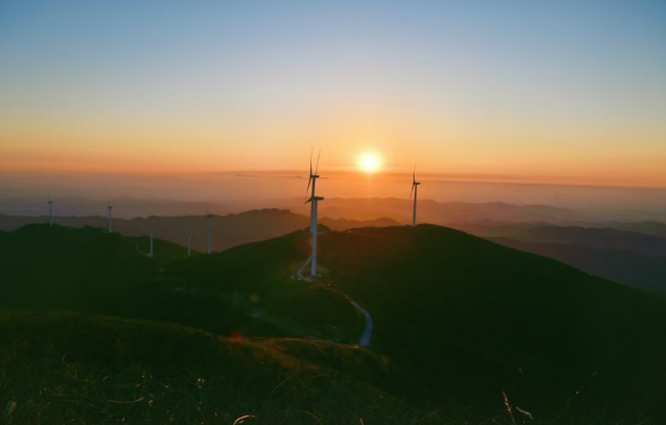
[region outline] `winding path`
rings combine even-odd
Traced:
[[[366,320],[366,327],[359,341],[359,346],[364,347],[369,347],[373,329],[373,322],[372,318],[369,313],[358,304],[352,300],[347,295],[347,298],[352,305],[362,314],[363,314]]]
[[[366,321],[366,326],[364,331],[359,341],[358,346],[367,348],[369,347],[373,329],[373,321],[371,315],[357,303],[350,298],[347,294],[342,293],[343,295],[352,305],[355,308],[365,317]],[[311,258],[308,258],[298,270],[296,275],[301,279],[311,282],[313,278],[303,275],[302,273],[306,266],[311,263]]]

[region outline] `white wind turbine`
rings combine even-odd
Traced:
[[[111,233],[113,232],[112,221],[112,210],[113,208],[110,204],[108,207],[109,229],[109,233]]]
[[[320,177],[317,173],[318,171],[318,166],[320,155],[320,151],[317,160],[316,167],[314,173],[312,167],[312,153],[311,151],[310,166],[310,171],[308,185],[306,191],[306,195],[311,186],[312,190],[310,198],[305,203],[311,202],[311,220],[310,224],[311,240],[312,253],[311,256],[311,276],[317,276],[317,244],[318,202],[324,200],[324,198],[316,196],[315,189],[316,183],[316,179]]]
[[[209,213],[207,215],[208,224],[207,222],[208,230],[207,249],[207,253],[210,254],[211,253],[212,239],[212,219],[213,215]]]
[[[153,257],[153,226],[150,226],[150,251],[149,256],[152,257]]]
[[[412,226],[416,226],[417,201],[417,197],[418,187],[421,183],[420,182],[416,182],[415,175],[415,166],[414,170],[413,175],[412,189],[410,193],[410,199],[413,193],[414,198],[413,209],[413,215]]]
[[[49,225],[52,226],[53,224],[52,206],[53,202],[49,197],[48,201],[49,207]]]

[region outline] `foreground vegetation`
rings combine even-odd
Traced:
[[[0,414],[6,406],[2,424],[101,424],[134,423],[230,424],[246,414],[245,423],[288,424],[447,424],[522,423],[575,425],[604,424],[659,424],[665,422],[666,368],[662,360],[666,354],[666,300],[661,293],[633,288],[591,276],[560,263],[437,226],[398,227],[327,233],[321,237],[321,261],[330,271],[315,285],[294,277],[295,266],[308,255],[307,234],[300,232],[211,255],[186,256],[183,247],[155,240],[155,258],[146,257],[148,238],[127,238],[98,229],[36,225],[0,236],[0,289]],[[375,325],[370,351],[343,344],[355,340],[362,330],[363,320],[344,297],[349,295],[372,314]]]
[[[356,423],[379,424],[428,423],[458,423],[442,419],[442,412],[420,412],[390,393],[397,389],[401,379],[386,360],[365,350],[322,342],[285,339],[268,339],[257,341],[221,338],[205,332],[172,325],[66,314],[38,314],[0,312],[0,401],[9,403],[2,424],[166,424],[232,424],[238,418],[252,414],[244,423],[279,424],[329,424]]]

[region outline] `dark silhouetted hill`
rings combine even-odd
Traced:
[[[434,413],[453,404],[466,407],[457,423],[488,421],[504,409],[504,391],[513,405],[532,413],[542,423],[638,423],[649,419],[658,424],[664,417],[663,396],[666,392],[666,339],[666,297],[660,292],[631,287],[589,275],[556,261],[503,246],[456,230],[429,225],[355,229],[344,232],[327,231],[320,238],[320,263],[329,271],[314,285],[294,278],[295,271],[309,253],[307,233],[303,231],[209,255],[197,255],[189,259],[145,257],[129,238],[95,229],[68,229],[42,225],[23,228],[0,237],[0,276],[13,276],[0,284],[19,294],[20,306],[3,298],[4,307],[64,309],[168,321],[211,330],[223,335],[270,335],[310,333],[310,337],[347,341],[360,334],[364,322],[339,292],[347,294],[371,314],[375,325],[370,347],[396,367],[405,380],[399,385],[412,401]],[[335,350],[323,347],[305,352],[323,351],[318,360],[336,368]],[[413,423],[418,420],[409,415],[392,417],[377,423]],[[341,409],[346,399],[332,393],[330,414]],[[56,304],[44,299],[36,306],[25,305],[39,294],[55,295]],[[133,402],[141,397],[127,398],[116,392],[107,399]],[[300,382],[296,371],[276,381]],[[54,267],[69,279],[48,279]],[[53,237],[67,240],[54,249]],[[313,406],[304,394],[300,406]],[[58,364],[63,355],[46,357]],[[80,257],[84,257],[92,265],[79,265]],[[58,291],[71,291],[69,296],[60,296]],[[201,364],[209,365],[217,362],[203,359]]]
[[[298,250],[295,241],[303,239],[302,245],[307,246],[307,235],[301,232],[290,234],[284,242],[266,241],[258,253],[248,253],[248,247],[240,247],[219,253],[186,257],[186,249],[166,241],[154,240],[155,257],[147,257],[149,242],[147,237],[133,238],[91,227],[73,228],[41,224],[26,226],[0,237],[0,273],[1,307],[24,308],[46,311],[75,311],[118,316],[162,320],[213,331],[223,335],[236,334],[267,336],[302,336],[349,341],[362,332],[362,321],[352,306],[340,295],[321,287],[314,287],[291,277],[291,264],[304,261],[307,255]]]
[[[666,343],[661,335],[666,331],[666,301],[662,293],[634,288],[591,276],[559,262],[502,246],[455,230],[428,225],[415,227],[370,228],[339,233],[331,232],[321,237],[322,263],[331,270],[330,279],[371,313],[375,322],[374,346],[398,365],[419,377],[421,385],[432,394],[460,398],[483,410],[485,404],[502,403],[501,392],[506,391],[516,405],[542,416],[555,406],[565,406],[583,417],[608,414],[616,418],[634,417],[639,410],[656,414],[662,404],[661,395],[666,394],[666,368],[659,359],[666,355]]]
[[[372,227],[385,227],[402,225],[402,223],[390,218],[382,218],[371,220],[365,220],[367,221],[344,219],[340,218],[336,219],[324,217],[319,220],[320,223],[333,230],[339,231],[343,231],[355,228]]]

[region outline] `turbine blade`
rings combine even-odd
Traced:
[[[413,184],[412,183],[410,194],[410,199],[411,199],[413,194],[415,185]]]
[[[313,169],[312,165],[313,153],[313,148],[311,147],[310,164],[310,169],[309,167],[310,172],[309,173],[311,177],[312,175]]]
[[[313,179],[312,180],[312,176],[310,176],[308,182],[308,184],[306,190],[306,195],[305,193],[306,198],[307,198],[310,187]]]
[[[315,175],[319,174],[318,173],[318,169],[319,161],[321,153],[321,150],[319,150],[319,151],[316,164],[315,171]]]

